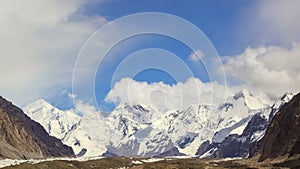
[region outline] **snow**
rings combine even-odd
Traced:
[[[0,159],[0,168],[5,168],[3,167],[18,165],[24,163],[36,164],[39,163],[47,161],[63,160],[66,161],[83,161],[96,160],[104,158],[102,157],[93,157],[89,158],[85,157],[75,158],[67,158],[61,157],[63,158],[55,158],[39,159],[32,159],[26,160],[10,159]]]
[[[151,159],[140,160],[145,163],[149,163],[161,161],[166,160],[163,158],[149,158]]]
[[[199,158],[205,158],[210,157],[216,150],[217,152],[217,148],[213,148],[209,150],[200,156]]]
[[[235,157],[231,158],[223,158],[215,160],[212,161],[214,162],[222,162],[226,161],[239,160],[243,158],[240,157]]]
[[[251,142],[258,141],[262,139],[264,135],[266,130],[262,130],[262,131],[255,132],[251,137],[250,140]]]
[[[18,165],[22,163],[26,163],[35,164],[47,161],[63,160],[66,161],[82,161],[97,160],[105,158],[103,157],[78,157],[76,158],[56,158],[38,159],[23,160],[11,159],[1,159],[0,162],[0,168],[3,168],[9,166]],[[137,160],[133,160],[132,163],[137,165],[145,163],[151,163],[155,162],[162,161],[165,159],[163,158],[148,158],[150,159]]]
[[[281,98],[280,98],[275,101],[277,102],[275,102],[273,107],[277,109],[278,109],[285,103],[289,102],[294,96],[294,94],[290,92],[285,93]]]
[[[247,123],[244,123],[240,126],[232,130],[229,134],[236,134],[241,135],[246,127],[248,123],[248,120]]]
[[[180,159],[187,159],[194,158],[197,156],[169,156],[168,155],[167,160]]]
[[[40,123],[46,130],[49,134],[61,139],[63,143],[72,147],[75,153],[88,157],[99,156],[108,151],[111,153],[122,156],[130,155],[133,156],[151,156],[158,155],[175,147],[181,152],[189,156],[194,156],[201,144],[206,141],[214,142],[218,143],[223,141],[225,137],[231,134],[236,134],[241,135],[253,115],[259,113],[266,118],[268,118],[271,110],[271,106],[278,107],[291,98],[293,94],[287,94],[276,102],[262,94],[255,95],[247,90],[246,89],[227,99],[227,102],[219,105],[196,104],[182,110],[169,111],[163,114],[157,110],[145,105],[138,105],[120,104],[109,114],[104,115],[100,112],[82,112],[83,116],[78,116],[74,111],[64,111],[60,110],[43,100],[39,100],[24,107],[25,112],[34,120]],[[252,139],[259,139],[265,133],[255,133]]]
[[[4,168],[4,167],[16,165],[26,162],[26,160],[21,160],[7,159],[4,159],[0,160],[0,168]]]
[[[241,121],[238,121],[233,125],[229,127],[225,128],[222,129],[215,134],[212,140],[215,143],[221,143],[226,137],[227,136],[230,134],[234,134],[235,132],[235,130],[242,130],[239,128],[245,128],[249,121],[251,120],[252,116],[249,116],[245,118],[240,120]]]
[[[79,122],[80,118],[80,116],[79,116],[70,110],[64,111],[58,109],[53,106],[44,100],[40,99],[28,105],[23,108],[24,112],[33,120],[39,122],[50,135],[56,137],[60,139],[62,139],[69,130],[75,125]]]
[[[79,123],[77,127],[69,132],[63,139],[63,143],[72,146],[73,149],[76,155],[77,154],[83,149],[87,149],[87,152],[83,155],[89,157],[102,155],[107,150],[105,146],[108,143],[109,139],[108,137],[103,137],[110,135],[110,132],[107,124],[100,113],[91,113],[85,112]]]
[[[140,161],[132,161],[132,164],[137,164],[135,165],[142,164],[144,163]]]
[[[256,94],[256,96],[248,90],[247,89],[243,89],[243,90],[235,95],[234,98],[234,99],[238,100],[237,99],[243,98],[245,103],[250,110],[253,110],[262,109],[268,106],[271,102],[269,98],[270,97],[268,97],[262,93]]]

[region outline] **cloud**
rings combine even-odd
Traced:
[[[293,42],[299,42],[300,38],[300,30],[299,32],[300,22],[298,22],[300,15],[300,9],[299,11],[300,1],[298,0],[272,0],[274,1],[266,0],[261,0],[256,3],[252,8],[248,14],[247,18],[243,18],[244,21],[242,22],[243,28],[249,31],[250,33],[247,38],[255,37],[253,38],[258,38],[261,43],[274,43],[278,44],[289,45]]]
[[[285,48],[278,46],[273,46],[253,48],[247,48],[243,53],[236,56],[223,58],[224,64],[224,68],[230,83],[234,80],[240,81],[243,85],[244,84],[250,89],[265,92],[271,93],[276,95],[280,95],[288,91],[299,92],[300,90],[299,83],[300,85],[300,69],[298,60],[300,55],[300,43],[294,45],[290,48]]]
[[[75,99],[77,95],[76,94],[68,93],[68,97],[72,99]]]
[[[54,93],[59,93],[67,85],[71,85],[72,73],[76,58],[81,47],[90,35],[103,24],[107,22],[105,18],[97,16],[89,17],[84,15],[83,10],[85,5],[83,0],[78,0],[71,1],[65,0],[29,0],[25,1],[9,0],[2,0],[0,8],[0,57],[1,61],[0,70],[0,89],[3,95],[17,104],[22,105],[40,97],[48,97]]]
[[[74,111],[78,114],[80,115],[91,114],[98,112],[98,110],[92,105],[91,104],[80,101],[79,101],[75,104],[75,108]]]
[[[189,59],[189,60],[194,61],[200,61],[204,55],[204,53],[200,50],[196,50],[198,51],[194,51],[190,54]]]
[[[222,85],[216,82],[204,83],[198,78],[191,78],[184,82],[179,82],[174,85],[168,85],[161,82],[153,83],[139,82],[129,78],[125,78],[115,84],[113,88],[108,94],[105,100],[107,102],[112,102],[116,104],[122,103],[139,104],[150,106],[163,111],[186,108],[192,104],[207,103],[219,103],[224,102],[227,97],[231,96],[240,90],[246,88],[256,95],[270,94],[268,95],[278,97],[287,92],[290,91],[295,93],[300,91],[300,69],[298,60],[300,55],[300,43],[294,43],[291,48],[286,48],[279,46],[263,46],[255,48],[246,48],[244,52],[235,56],[225,56],[221,57],[223,63],[223,67],[226,75],[228,86]]]
[[[211,104],[220,102],[224,102],[226,97],[233,94],[234,92],[233,90],[226,87],[215,82],[209,83],[205,83],[201,82],[199,78],[189,78],[185,83],[179,82],[174,85],[168,85],[161,82],[151,83],[144,82],[140,82],[133,80],[129,78],[125,78],[120,81],[116,83],[112,90],[110,91],[105,99],[106,102],[112,102],[116,104],[123,103],[136,104],[140,104],[152,107],[162,111],[166,111],[186,108],[187,107],[193,104],[206,103]]]

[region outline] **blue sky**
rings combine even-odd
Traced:
[[[208,71],[208,67],[195,57],[191,59],[193,51],[186,45],[170,37],[152,34],[145,34],[128,38],[113,47],[107,54],[99,65],[93,77],[95,88],[87,90],[94,90],[95,98],[88,96],[91,100],[95,99],[101,110],[108,111],[114,107],[112,103],[117,97],[119,102],[135,100],[145,104],[149,103],[149,97],[158,93],[159,88],[164,89],[161,94],[166,98],[177,98],[176,92],[177,88],[191,89],[190,73],[176,73],[176,79],[172,74],[155,68],[143,70],[133,76],[126,70],[114,77],[116,69],[123,63],[131,61],[133,63],[139,59],[131,60],[127,58],[141,57],[147,53],[147,49],[160,49],[164,51],[155,51],[157,55],[144,59],[145,64],[167,62],[166,58],[176,58],[183,62],[196,80],[195,84],[203,92],[194,96],[192,91],[186,90],[184,96],[188,103],[198,103],[197,97],[209,98],[205,93],[211,86],[215,86],[215,91],[222,91],[222,86],[232,92],[245,88],[255,91],[261,91],[277,95],[289,90],[294,92],[299,91],[300,75],[297,59],[300,52],[299,47],[300,35],[298,18],[300,17],[299,1],[295,0],[286,1],[282,0],[254,0],[250,1],[244,0],[191,0],[187,1],[175,0],[153,1],[129,0],[80,0],[72,1],[64,0],[58,1],[46,0],[42,1],[30,0],[19,2],[12,0],[4,0],[0,8],[2,12],[0,20],[0,55],[2,63],[0,67],[0,88],[1,94],[19,106],[23,106],[39,98],[43,98],[58,107],[64,109],[71,108],[73,104],[72,99],[77,93],[72,93],[72,79],[77,58],[81,50],[88,39],[93,33],[116,19],[132,14],[144,12],[159,12],[173,15],[185,19],[203,32],[221,57],[223,66],[215,67],[214,71]],[[124,30],[118,27],[100,41],[98,45],[107,45],[113,37]],[[126,91],[128,80],[121,78],[131,78],[136,88],[140,93],[130,93],[130,100]],[[226,74],[227,84],[213,76],[222,76],[223,69]],[[201,59],[208,57],[213,53],[200,50]],[[169,60],[170,67],[181,63]],[[82,71],[91,71],[87,61],[87,66]],[[86,78],[82,77],[78,80],[84,84]],[[79,88],[80,92],[85,93],[87,88]],[[157,26],[168,27],[163,22]],[[140,25],[146,25],[146,18]],[[172,31],[180,30],[178,27],[174,27]],[[156,58],[156,62],[152,62],[151,57]],[[170,103],[170,108],[176,103]],[[176,67],[171,70],[176,72]]]
[[[187,20],[201,29],[209,38],[213,43],[220,54],[225,55],[232,55],[240,53],[244,50],[244,48],[250,45],[259,45],[246,39],[241,35],[243,30],[240,30],[242,17],[247,15],[247,10],[250,10],[256,1],[236,0],[226,1],[210,0],[212,1],[196,0],[185,1],[179,0],[167,0],[161,1],[157,0],[151,1],[146,1],[142,2],[138,0],[113,0],[111,1],[106,1],[98,5],[88,6],[86,12],[90,15],[96,15],[98,14],[105,17],[109,20],[114,20],[120,17],[134,13],[143,12],[161,12],[175,15]]]
[[[246,11],[250,9],[255,3],[255,1],[231,1],[230,3],[223,1],[175,1],[171,0],[161,1],[150,1],[141,3],[140,1],[122,1],[114,0],[112,1],[106,1],[98,5],[87,6],[86,11],[89,16],[100,15],[111,21],[130,14],[142,12],[159,12],[166,13],[178,16],[190,22],[202,30],[212,43],[216,49],[220,56],[230,56],[242,53],[245,48],[251,45],[256,46],[261,45],[252,39],[245,39],[246,32],[243,33],[241,28],[241,16],[247,17]],[[110,59],[115,57],[114,64],[106,64],[104,58],[103,63],[98,72],[95,84],[96,99],[100,107],[104,110],[109,110],[112,108],[112,104],[107,104],[104,100],[113,85],[111,81],[114,71],[118,65],[123,60],[119,57],[121,54],[123,59],[131,53],[140,49],[153,48],[161,48],[173,52],[183,60],[191,67],[191,63],[189,62],[188,58],[191,53],[190,49],[179,42],[171,38],[157,35],[145,35],[138,37],[132,37],[118,46],[131,44],[135,44],[127,47],[131,49],[119,51],[121,50],[114,49],[107,55],[105,57]],[[148,69],[141,72],[136,76],[132,78],[137,81],[144,81],[149,83],[158,82],[163,82],[170,85],[180,82],[184,82],[190,77],[186,77],[178,81],[174,80],[172,76],[160,70]],[[199,63],[197,69],[193,70],[194,77],[201,79],[202,82],[211,82],[209,76],[205,68]],[[131,43],[127,41],[135,41],[139,43]],[[123,78],[127,77],[125,72]]]

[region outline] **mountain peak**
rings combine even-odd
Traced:
[[[135,110],[144,111],[149,111],[147,107],[149,107],[141,104],[136,104],[122,103],[124,104],[120,104],[117,106],[117,110],[118,108],[120,109],[124,108],[128,110],[135,109]]]
[[[253,93],[246,89],[243,89],[243,90],[239,92],[233,96],[233,99],[237,101],[243,99],[244,103],[250,110],[254,110],[259,109],[266,108],[269,102],[269,98],[266,96],[258,95],[254,95]]]
[[[254,96],[253,95],[250,91],[246,89],[242,89],[241,91],[237,93],[233,96],[235,100],[237,100],[241,98],[246,98],[250,96]]]
[[[54,106],[53,106],[48,102],[45,100],[41,98],[33,102],[28,104],[26,107],[28,106],[32,106],[30,107],[34,106],[37,107],[35,106],[42,107],[53,107],[54,109]]]
[[[281,100],[287,102],[291,100],[294,96],[294,93],[290,92],[286,92],[281,98]]]
[[[72,128],[75,124],[77,124],[80,119],[79,116],[72,111],[64,111],[57,108],[53,106],[49,103],[43,99],[39,99],[34,102],[27,105],[23,108],[24,112],[32,119],[39,122],[51,136],[54,136],[61,139],[65,136],[66,132]]]
[[[42,117],[51,116],[55,116],[59,114],[63,114],[63,111],[55,107],[45,100],[43,99],[39,99],[23,107],[23,109],[27,115],[28,115],[35,120],[35,118],[31,115],[36,114],[35,116],[44,116]]]

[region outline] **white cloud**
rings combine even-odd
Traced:
[[[106,102],[139,104],[148,105],[158,109],[165,110],[181,109],[191,105],[191,104],[206,103],[211,103],[212,96],[215,103],[223,102],[229,96],[231,96],[241,89],[246,88],[256,95],[267,94],[278,97],[288,91],[295,92],[295,93],[300,91],[300,67],[298,62],[300,55],[300,43],[294,43],[291,48],[284,48],[280,46],[263,46],[256,48],[252,48],[248,47],[243,53],[233,56],[222,57],[224,69],[227,77],[228,86],[221,85],[215,82],[209,83],[204,83],[196,78],[191,78],[184,82],[180,82],[174,85],[168,85],[161,82],[155,83],[138,82],[129,78],[122,79],[120,82],[116,83],[112,90],[108,94],[105,100]]]
[[[81,115],[95,113],[99,111],[92,105],[91,104],[80,101],[79,101],[77,102],[76,102],[75,106],[75,110],[74,110],[77,114]]]
[[[232,95],[234,92],[226,87],[218,84],[214,82],[212,83],[205,83],[201,82],[198,78],[189,78],[185,83],[180,82],[176,84],[172,85],[168,85],[161,82],[153,83],[140,82],[133,80],[129,78],[123,78],[120,82],[116,83],[112,90],[108,94],[105,100],[106,102],[121,103],[140,104],[150,106],[163,111],[186,108],[192,104],[207,103],[209,104],[214,103],[223,102],[228,95]]]
[[[68,93],[68,97],[71,99],[75,99],[77,95],[72,93]]]
[[[26,103],[40,97],[47,97],[64,89],[67,84],[71,85],[72,73],[76,58],[82,46],[90,35],[107,21],[103,17],[95,16],[85,16],[82,12],[86,1],[80,0],[29,0],[25,1],[11,0],[2,0],[0,7],[0,88],[1,94],[19,105]],[[226,74],[239,81],[251,89],[265,91],[277,94],[281,94],[286,91],[299,91],[300,77],[300,71],[298,59],[300,54],[300,45],[296,44],[289,49],[275,46],[246,49],[244,53],[233,57],[227,57],[224,63]],[[168,85],[161,83],[154,83],[150,84],[124,79],[117,83],[107,96],[106,101],[117,102],[128,102],[147,105],[152,104],[157,107],[162,107],[166,105],[165,109],[176,109],[182,102],[182,107],[201,102],[211,102],[211,96],[215,96],[215,100],[224,100],[224,89],[231,93],[230,89],[216,83],[203,83],[198,79],[193,79],[174,85]],[[289,42],[300,40],[300,22],[296,22],[300,16],[300,0],[276,0],[272,1],[262,0],[255,8],[256,15],[251,15],[252,21],[247,20],[245,25],[253,30],[255,34],[269,41],[275,40]],[[190,61],[199,61],[205,54],[201,51],[196,51],[189,56]],[[102,36],[109,40],[113,33]],[[88,60],[86,65],[90,66],[93,60]]]
[[[236,80],[241,81],[250,89],[255,90],[272,93],[273,94],[280,95],[288,91],[296,92],[300,92],[300,68],[299,64],[300,50],[300,44],[294,44],[290,49],[284,48],[278,46],[274,46],[254,48],[247,48],[242,54],[232,57],[226,57],[224,60],[224,66],[227,76],[230,76]]]
[[[194,61],[200,61],[204,55],[204,53],[200,50],[196,50],[198,51],[194,51],[190,54],[189,59],[189,60]]]
[[[252,37],[257,38],[263,43],[280,43],[285,45],[289,45],[293,42],[300,42],[300,30],[299,32],[300,22],[298,22],[300,15],[300,9],[299,11],[300,1],[298,0],[261,0],[256,3],[250,11],[247,18],[243,18],[242,29],[247,29],[252,34],[247,35],[247,39]]]
[[[47,97],[54,93],[59,93],[67,84],[71,85],[72,72],[76,58],[81,47],[89,36],[98,28],[107,21],[103,18],[98,16],[92,17],[83,16],[82,9],[85,6],[84,1],[80,0],[69,1],[67,0],[29,0],[25,1],[9,0],[2,0],[0,8],[0,57],[1,61],[0,70],[0,89],[3,95],[17,104],[22,105],[39,97]]]

